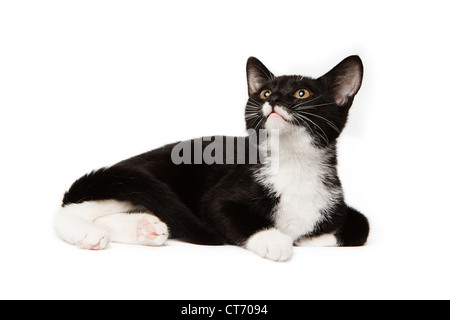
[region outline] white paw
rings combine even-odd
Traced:
[[[110,236],[108,232],[103,229],[98,227],[94,225],[92,225],[78,236],[75,242],[78,248],[92,250],[100,250],[105,249],[108,245],[110,241]]]
[[[273,229],[264,230],[256,233],[250,237],[246,244],[246,248],[254,252],[260,256],[274,261],[284,261],[289,259],[292,255],[293,246],[292,243],[292,239],[278,230],[273,228]]]
[[[168,236],[168,229],[166,224],[160,221],[156,216],[149,216],[142,219],[138,221],[137,226],[137,238],[140,244],[144,245],[153,246],[158,246],[163,244],[167,240]]]
[[[338,246],[338,242],[335,235],[330,233],[331,234],[323,234],[319,236],[313,237],[303,238],[297,239],[294,243],[294,245],[304,247],[334,247]]]

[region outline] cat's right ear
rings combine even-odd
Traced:
[[[247,62],[246,70],[247,72],[248,94],[251,95],[259,91],[262,86],[269,81],[274,79],[275,77],[258,59],[254,57],[250,57]]]

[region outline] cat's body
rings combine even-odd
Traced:
[[[318,79],[290,76],[275,78],[256,58],[250,58],[247,67],[249,98],[246,111],[247,130],[255,129],[258,156],[256,164],[249,161],[253,138],[231,138],[217,137],[203,141],[199,139],[186,142],[194,151],[181,164],[173,159],[175,143],[126,160],[111,167],[92,172],[76,181],[64,196],[63,207],[56,218],[56,230],[63,240],[87,249],[103,249],[110,241],[160,246],[169,236],[197,244],[231,244],[245,247],[264,257],[274,260],[286,260],[291,256],[293,244],[326,246],[361,245],[365,243],[369,229],[366,217],[345,204],[342,188],[337,173],[336,139],[345,125],[348,111],[362,80],[362,65],[358,57],[349,57],[326,75]],[[217,149],[213,154],[216,163],[200,160],[197,156],[211,150],[212,141]],[[247,145],[244,163],[236,161],[242,151],[237,145]],[[259,129],[268,129],[268,139],[262,139]],[[231,149],[224,141],[233,141]],[[278,137],[276,148],[271,142]]]

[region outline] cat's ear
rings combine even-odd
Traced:
[[[254,57],[250,57],[247,62],[246,70],[247,74],[248,91],[249,95],[251,95],[259,91],[262,86],[269,81],[274,79],[275,77],[258,59]]]
[[[343,106],[352,101],[354,97],[360,88],[363,76],[363,65],[359,56],[354,55],[345,59],[330,71],[320,78],[331,91],[337,105],[339,106]]]

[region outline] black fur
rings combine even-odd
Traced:
[[[194,243],[214,245],[227,244],[242,245],[254,233],[274,226],[273,212],[280,200],[262,184],[255,179],[255,172],[261,165],[259,157],[256,164],[249,163],[248,147],[245,164],[208,164],[203,161],[195,164],[194,154],[190,155],[190,164],[174,164],[171,158],[174,143],[121,162],[111,167],[94,171],[78,179],[64,195],[63,206],[86,201],[113,199],[133,203],[136,212],[152,212],[168,225],[171,237]],[[291,94],[299,88],[306,88],[313,93],[310,99],[303,102],[302,107],[321,105],[321,107],[311,107],[304,116],[311,121],[296,117],[292,124],[305,126],[315,138],[317,147],[326,148],[333,154],[329,161],[329,166],[335,168],[337,164],[335,149],[335,143],[347,120],[348,111],[359,87],[348,97],[337,97],[340,93],[339,87],[345,79],[346,73],[350,68],[359,68],[362,76],[362,65],[358,57],[354,56],[348,58],[327,74],[318,79],[296,76],[286,76],[276,77],[260,62],[254,58],[250,58],[247,65],[247,71],[249,82],[249,100],[246,111],[247,115],[253,112],[256,103],[263,103],[259,96],[261,90],[268,88],[273,92],[268,100],[271,105],[281,105],[295,115],[297,102]],[[370,229],[367,220],[362,214],[346,205],[343,199],[334,205],[330,216],[307,235],[311,236],[332,232],[337,236],[341,245],[364,245]],[[247,129],[264,129],[266,119],[260,111],[257,117],[246,119]],[[332,188],[341,185],[336,170],[322,182],[328,187]],[[234,139],[234,151],[239,140],[249,146],[249,137]],[[219,162],[226,163],[226,154],[214,154]],[[201,141],[202,151],[211,143],[207,141]],[[187,141],[194,151],[195,140]],[[215,137],[222,140],[225,146],[225,137]],[[340,104],[335,103],[339,98]],[[335,128],[327,122],[334,124]]]

